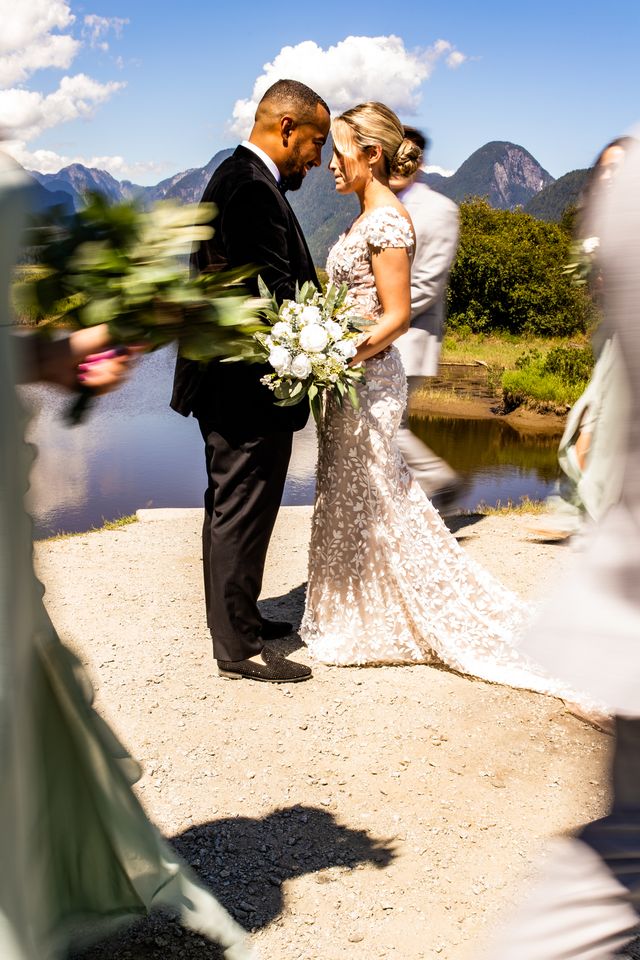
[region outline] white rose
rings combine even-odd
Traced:
[[[584,239],[582,246],[584,252],[588,255],[593,254],[600,244],[599,237],[595,236]]]
[[[327,320],[324,326],[326,330],[329,335],[334,341],[338,341],[342,338],[343,332],[341,325],[335,321],[331,320]]]
[[[349,339],[345,340],[341,340],[334,345],[334,349],[345,359],[350,359],[355,356],[357,349],[356,345],[353,339]]]
[[[307,378],[312,373],[312,366],[310,358],[306,354],[302,353],[295,357],[291,363],[290,372],[297,378],[302,380]]]
[[[290,323],[279,321],[274,324],[270,335],[276,340],[287,340],[292,338],[293,331]]]
[[[300,336],[300,344],[303,350],[313,353],[320,352],[327,346],[329,338],[328,334],[324,327],[316,323],[312,323],[302,329]]]
[[[314,324],[318,324],[321,319],[321,310],[316,306],[307,305],[302,308],[299,313],[299,321],[301,325]]]
[[[281,376],[289,372],[291,368],[291,357],[288,350],[281,346],[273,346],[270,351],[269,356],[269,363],[275,370]]]

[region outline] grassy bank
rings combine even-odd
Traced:
[[[443,344],[442,359],[443,363],[480,363],[486,367],[488,387],[507,413],[522,405],[535,410],[555,410],[573,405],[586,387],[590,376],[593,360],[587,335],[579,335],[570,339],[559,338],[521,337],[508,334],[485,336],[468,332],[453,331],[447,334]],[[437,394],[445,394],[448,388],[435,387]]]
[[[109,521],[105,520],[101,526],[93,526],[87,530],[76,532],[69,532],[61,531],[48,537],[44,538],[44,542],[52,542],[69,539],[69,538],[86,536],[89,533],[99,532],[105,530],[112,531],[116,531],[124,527],[138,522],[137,514],[122,516]]]

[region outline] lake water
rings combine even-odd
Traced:
[[[63,414],[70,397],[54,389],[38,385],[22,388],[23,397],[34,414],[27,437],[38,446],[38,458],[34,467],[28,502],[34,518],[36,539],[58,532],[81,532],[144,507],[201,507],[205,478],[203,446],[196,421],[179,416],[168,408],[174,360],[172,350],[163,350],[140,360],[133,376],[124,388],[97,401],[85,423],[71,428],[64,425]],[[482,503],[544,497],[552,491],[558,472],[556,456],[557,438],[523,436],[502,421],[433,417],[416,420],[416,428],[430,445],[462,474],[467,485],[458,506],[471,510]],[[314,423],[310,422],[306,429],[295,435],[294,448],[283,501],[287,505],[309,504],[313,501],[316,446]]]

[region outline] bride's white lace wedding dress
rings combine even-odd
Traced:
[[[366,362],[366,383],[359,387],[360,410],[328,400],[320,424],[316,498],[312,526],[306,608],[300,632],[313,657],[328,664],[347,665],[414,663],[444,664],[466,674],[512,686],[534,690],[588,704],[563,684],[550,677],[518,651],[515,642],[531,620],[532,610],[465,553],[410,473],[398,449],[396,437],[406,399],[406,378],[398,350],[393,346]],[[386,205],[363,217],[333,246],[326,264],[330,280],[338,284],[346,282],[362,313],[375,317],[381,314],[371,263],[372,250],[390,247],[413,247],[410,223],[393,207]]]

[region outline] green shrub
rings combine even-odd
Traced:
[[[594,364],[593,352],[590,346],[584,347],[578,347],[570,346],[558,346],[550,350],[544,359],[543,368],[544,372],[558,375],[566,382],[572,384],[580,384],[584,387],[590,378]]]
[[[509,411],[523,403],[537,405],[548,403],[556,405],[573,405],[586,387],[592,372],[594,360],[593,353],[590,347],[581,347],[560,345],[543,354],[536,348],[527,350],[517,358],[515,363],[516,369],[504,372],[501,379],[504,407]]]
[[[466,326],[476,333],[497,331],[521,335],[566,336],[586,330],[595,318],[595,310],[584,290],[575,286],[563,271],[569,255],[570,236],[558,225],[537,220],[524,212],[493,209],[485,200],[475,198],[460,204],[461,227],[458,253],[451,272],[448,294],[448,323],[455,328]]]
[[[503,404],[506,411],[511,411],[522,404],[537,406],[548,404],[558,406],[572,406],[580,396],[584,388],[584,384],[569,384],[556,374],[546,373],[535,367],[528,367],[519,370],[507,371],[502,375]]]

